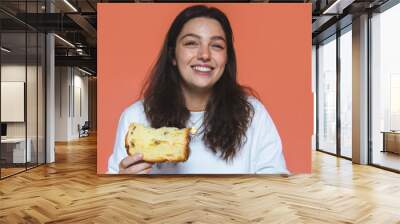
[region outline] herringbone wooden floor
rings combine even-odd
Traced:
[[[336,158],[316,151],[313,155],[313,173],[309,175],[297,175],[286,178],[277,176],[145,176],[138,177],[126,176],[96,176],[96,141],[95,136],[66,144],[58,144],[56,148],[56,163],[40,167],[4,180],[0,181],[0,223],[211,223],[367,223],[400,223],[400,175],[368,166],[352,165],[350,161]]]

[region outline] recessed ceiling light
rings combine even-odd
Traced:
[[[75,48],[75,45],[74,45],[70,42],[60,36],[56,34],[53,35],[68,45],[74,48]]]
[[[92,76],[93,74],[89,72],[78,67],[78,71],[79,70],[84,73],[88,75]]]
[[[327,8],[322,14],[326,15],[327,14],[342,14],[344,9],[354,2],[356,0],[337,0]]]
[[[4,47],[1,47],[1,51],[3,51],[7,53],[10,53],[12,51]]]
[[[69,2],[67,1],[69,0],[63,0],[74,12],[78,12],[78,10]]]

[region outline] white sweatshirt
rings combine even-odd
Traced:
[[[261,102],[253,97],[249,97],[248,99],[254,109],[255,113],[250,126],[246,132],[247,140],[231,162],[227,162],[207,148],[202,140],[202,134],[191,137],[190,146],[190,156],[186,162],[178,163],[168,163],[154,164],[151,173],[154,174],[255,174],[288,174],[282,149],[281,140],[274,124],[269,114]],[[130,123],[135,122],[150,126],[145,116],[142,99],[128,107],[121,115],[118,126],[114,148],[114,150],[108,161],[108,173],[115,174],[119,172],[119,164],[122,159],[128,156],[124,144],[124,138]],[[204,112],[192,112],[187,126],[190,127],[194,124],[195,128],[199,129],[204,116]]]

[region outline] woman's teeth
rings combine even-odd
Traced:
[[[204,72],[210,72],[212,69],[210,67],[198,66],[194,66],[193,69],[197,71]]]

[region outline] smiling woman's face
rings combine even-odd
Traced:
[[[210,90],[215,83],[219,80],[223,73],[227,62],[227,47],[225,34],[223,28],[217,20],[203,17],[200,17],[189,20],[183,27],[176,41],[175,58],[173,62],[178,68],[182,79],[184,87],[193,90]]]

